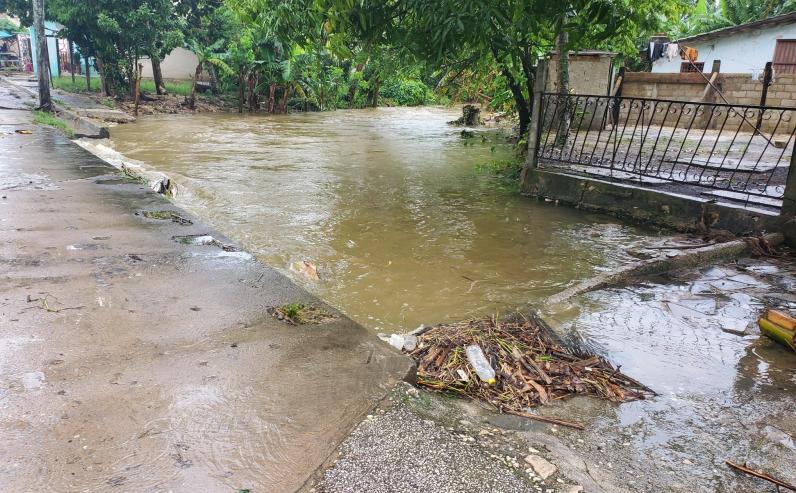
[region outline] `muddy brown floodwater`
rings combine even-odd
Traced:
[[[615,267],[631,259],[625,251],[648,242],[650,234],[602,216],[522,198],[512,186],[489,171],[493,162],[510,158],[512,150],[499,130],[479,130],[465,143],[458,129],[445,124],[459,115],[454,110],[424,108],[343,111],[274,117],[222,114],[150,117],[112,129],[113,144],[118,151],[168,175],[180,185],[179,203],[206,219],[268,264],[274,265],[370,329],[388,333],[430,324],[538,305],[541,300],[598,271]],[[792,424],[796,367],[791,356],[758,334],[753,325],[759,308],[766,305],[795,308],[793,264],[760,262],[724,265],[583,295],[546,313],[553,325],[614,362],[659,393],[653,400],[620,405],[578,398],[544,410],[582,420],[591,428],[588,434],[562,436],[566,448],[547,447],[562,458],[573,452],[591,463],[575,460],[561,470],[574,478],[581,474],[594,491],[753,491],[765,486],[727,470],[724,459],[745,461],[792,481],[796,430]],[[317,264],[321,280],[310,283],[289,265],[305,260]]]
[[[604,217],[528,200],[487,170],[491,163],[512,157],[505,133],[478,130],[474,139],[462,140],[460,130],[445,123],[459,116],[456,110],[428,108],[385,108],[270,117],[215,114],[149,117],[111,130],[116,150],[166,173],[190,192],[179,201],[239,242],[262,260],[281,269],[370,329],[388,332],[527,306],[601,269],[609,268],[627,259],[622,247],[639,239],[637,231]],[[289,266],[304,259],[317,264],[321,281],[309,284]]]

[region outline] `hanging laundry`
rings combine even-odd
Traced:
[[[760,69],[752,69],[750,70],[751,74],[751,77],[752,81],[758,81],[759,79],[759,75],[761,71]]]
[[[698,50],[694,48],[690,47],[682,46],[680,50],[681,55],[681,59],[684,60],[694,62],[698,59]]]
[[[654,42],[654,47],[652,55],[652,60],[655,61],[659,59],[663,56],[663,43],[657,42],[655,44]]]
[[[667,43],[666,48],[665,55],[668,61],[671,61],[679,57],[680,49],[678,43]]]

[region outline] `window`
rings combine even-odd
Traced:
[[[704,62],[682,62],[680,70],[681,73],[698,73],[704,71]]]
[[[781,74],[784,73],[796,73],[796,40],[790,39],[778,39],[776,42],[773,60],[773,66],[775,73]]]

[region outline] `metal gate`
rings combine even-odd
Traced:
[[[606,179],[640,184],[679,193],[708,195],[739,203],[777,209],[781,207],[796,134],[796,108],[752,106],[642,98],[543,93],[540,102],[537,148],[537,166]]]

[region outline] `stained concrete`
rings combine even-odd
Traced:
[[[409,361],[344,316],[322,325],[288,326],[265,314],[268,307],[298,300],[333,310],[244,252],[176,242],[173,236],[209,234],[224,246],[235,244],[201,221],[176,207],[141,183],[129,180],[52,129],[33,126],[29,111],[0,111],[0,458],[0,491],[270,491],[292,491],[300,487],[349,431],[409,368]],[[174,210],[193,224],[146,218],[141,210]],[[0,106],[9,107],[17,98],[0,93]]]
[[[557,172],[525,168],[523,172],[522,190],[528,195],[576,206],[583,209],[607,213],[633,221],[683,231],[694,231],[704,214],[716,214],[713,229],[722,229],[737,234],[780,231],[784,218],[771,211],[760,209],[749,209],[726,203],[719,203],[715,200],[641,188],[636,186],[615,183]]]

